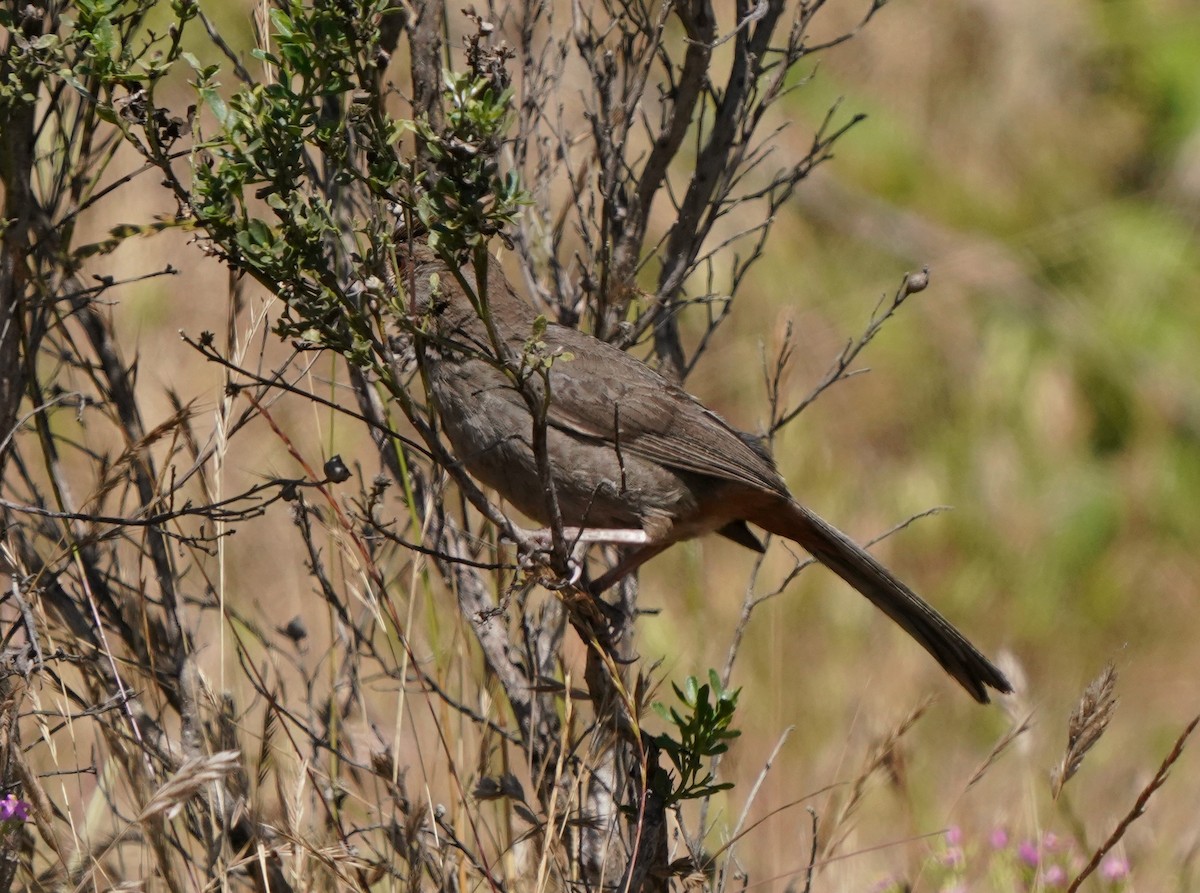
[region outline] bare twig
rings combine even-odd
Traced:
[[[1109,836],[1096,850],[1087,864],[1072,881],[1068,888],[1068,893],[1074,893],[1080,886],[1096,869],[1105,855],[1117,845],[1131,825],[1144,814],[1150,798],[1166,781],[1171,768],[1178,760],[1182,754],[1185,744],[1200,722],[1200,715],[1191,720],[1178,737],[1154,776],[1139,794],[1131,810],[1122,818]]]

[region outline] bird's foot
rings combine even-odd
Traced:
[[[586,547],[592,544],[603,544],[633,546],[645,546],[649,541],[648,533],[638,528],[592,528],[568,526],[561,529],[562,543],[570,549],[570,553],[566,558],[566,569],[555,582],[543,581],[547,588],[560,590],[569,587],[578,586],[583,577]],[[518,529],[518,560],[522,568],[528,571],[539,565],[553,564],[553,555],[555,537],[550,527],[531,530]],[[598,591],[587,585],[588,591],[595,595]]]
[[[557,560],[553,537],[549,529],[527,530],[517,528],[517,564],[525,573],[536,576],[544,587],[557,591],[578,586],[583,578],[585,567],[585,546],[571,541],[568,537],[568,532],[564,530],[564,544],[571,548],[564,560]]]

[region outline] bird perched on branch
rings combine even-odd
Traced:
[[[479,283],[470,264],[455,272],[424,242],[401,247],[403,281],[417,316],[426,318],[427,333],[421,340],[428,383],[446,436],[466,470],[529,517],[549,526],[555,517],[578,540],[626,543],[633,547],[619,564],[592,584],[593,593],[600,592],[676,542],[714,531],[759,552],[763,549],[748,523],[797,543],[895,621],[924,647],[977,701],[988,702],[988,688],[1011,692],[1007,678],[946,619],[851,539],[795,500],[759,440],[736,430],[700,402],[636,358],[583,332],[544,321],[514,290],[494,260]]]

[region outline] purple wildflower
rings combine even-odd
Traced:
[[[1008,844],[1009,840],[1007,831],[1004,827],[998,826],[992,830],[990,837],[990,843],[993,849],[1000,850],[1005,848]]]
[[[23,821],[28,819],[29,809],[29,804],[24,801],[17,798],[13,794],[9,794],[4,798],[0,800],[0,821],[15,820]]]

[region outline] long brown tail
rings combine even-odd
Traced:
[[[1009,681],[972,643],[938,612],[847,536],[793,500],[766,516],[748,519],[767,530],[796,542],[868,599],[903,628],[919,643],[981,704],[989,701],[987,686],[1006,694],[1013,690]]]

